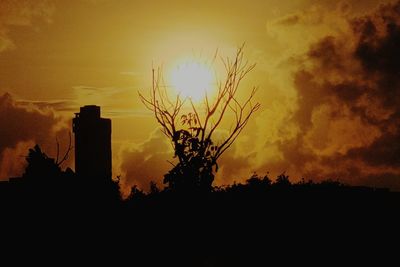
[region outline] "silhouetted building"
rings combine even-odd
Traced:
[[[111,179],[112,162],[111,147],[111,120],[100,117],[100,106],[90,105],[80,108],[80,113],[75,113],[75,117],[73,120],[73,131],[75,135],[75,172],[81,177]]]

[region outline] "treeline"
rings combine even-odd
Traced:
[[[294,197],[306,199],[314,197],[325,198],[332,198],[339,202],[344,198],[366,197],[389,196],[393,198],[398,197],[399,194],[386,188],[377,188],[358,186],[350,186],[334,180],[328,180],[317,182],[302,180],[295,183],[291,182],[288,175],[283,173],[273,180],[267,175],[261,176],[255,173],[243,183],[238,183],[222,186],[212,186],[209,191],[199,190],[193,187],[177,190],[168,186],[162,187],[150,181],[150,190],[146,192],[133,185],[126,200],[121,197],[120,192],[119,177],[116,181],[103,177],[79,177],[70,169],[62,170],[56,159],[48,157],[37,144],[26,156],[27,166],[22,176],[12,178],[7,182],[0,183],[0,199],[9,205],[29,199],[29,203],[37,199],[50,202],[61,201],[68,203],[78,203],[86,201],[125,206],[153,205],[157,205],[170,199],[206,199],[210,201],[227,201],[255,199],[274,198],[282,196],[289,199]]]
[[[63,170],[37,146],[29,151],[27,168],[22,176],[0,185],[0,208],[3,233],[9,233],[21,252],[35,251],[41,260],[46,260],[50,252],[59,253],[63,259],[85,259],[92,263],[103,262],[104,259],[111,260],[113,265],[119,264],[117,259],[129,259],[133,265],[144,266],[265,266],[277,259],[284,264],[297,252],[309,262],[319,253],[326,253],[330,260],[344,259],[343,252],[361,246],[375,249],[376,244],[382,245],[382,239],[379,243],[371,242],[372,238],[389,236],[393,230],[400,204],[400,194],[384,189],[348,186],[336,181],[329,180],[320,182],[304,181],[292,183],[287,175],[281,174],[274,181],[268,176],[253,175],[243,183],[235,183],[225,186],[213,186],[211,191],[181,190],[177,191],[167,187],[161,189],[153,182],[148,193],[134,186],[126,199],[122,199],[119,192],[119,181],[76,176],[72,170]],[[84,254],[78,254],[79,248]],[[304,245],[307,240],[311,245]]]

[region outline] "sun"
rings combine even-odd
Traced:
[[[176,67],[172,69],[170,76],[171,86],[183,97],[188,97],[197,102],[202,100],[205,96],[210,94],[212,90],[215,78],[211,67],[205,63],[199,61],[191,60],[187,60],[184,62],[176,65]]]

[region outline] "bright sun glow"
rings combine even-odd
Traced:
[[[193,60],[191,61],[186,61],[185,63],[179,64],[173,69],[172,69],[170,77],[172,86],[176,91],[180,93],[182,97],[190,97],[194,101],[199,101],[204,98],[206,93],[209,95],[211,92],[215,78],[212,70],[209,66],[204,63],[198,62]]]

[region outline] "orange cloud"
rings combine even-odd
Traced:
[[[156,128],[148,139],[141,143],[135,144],[129,144],[120,148],[119,157],[119,170],[121,174],[121,186],[124,195],[129,194],[130,189],[133,185],[137,185],[140,188],[147,190],[149,189],[150,180],[156,182],[158,186],[163,187],[163,177],[172,166],[166,160],[172,160],[173,153],[171,145],[168,143],[168,139],[164,136],[159,128]]]
[[[400,163],[398,159],[400,134],[399,124],[400,104],[400,83],[397,76],[400,71],[398,46],[400,48],[400,2],[380,6],[366,15],[356,16],[349,11],[350,7],[343,4],[331,11],[321,6],[290,15],[271,23],[268,34],[275,31],[277,40],[286,40],[289,50],[284,49],[275,70],[267,69],[266,74],[272,76],[266,84],[268,89],[260,92],[260,101],[263,105],[263,109],[249,125],[243,136],[238,139],[238,143],[221,158],[220,169],[216,180],[216,184],[224,184],[245,179],[254,171],[264,174],[269,171],[273,175],[286,171],[294,181],[303,177],[315,180],[333,178],[351,184],[359,184],[389,187],[393,189],[400,189]],[[298,34],[312,37],[299,38]]]
[[[294,84],[298,94],[297,104],[299,109],[293,114],[293,122],[298,124],[300,130],[296,138],[281,145],[285,160],[292,163],[297,173],[305,175],[310,178],[317,177],[326,178],[331,177],[338,178],[351,183],[374,184],[400,189],[400,162],[398,158],[400,151],[399,141],[400,137],[400,81],[397,76],[400,71],[400,54],[398,48],[400,44],[400,2],[382,5],[372,14],[348,19],[349,31],[324,37],[310,47],[295,76]],[[376,182],[370,177],[376,177]]]
[[[60,140],[61,149],[68,146],[68,136],[69,128],[61,117],[56,116],[51,109],[41,109],[34,105],[22,105],[17,103],[8,93],[0,96],[0,123],[1,127],[0,150],[0,179],[6,179],[12,176],[22,175],[24,164],[25,164],[24,157],[28,153],[28,148],[35,144],[39,144],[49,156],[56,157],[56,139]],[[70,163],[72,158],[66,164]]]

